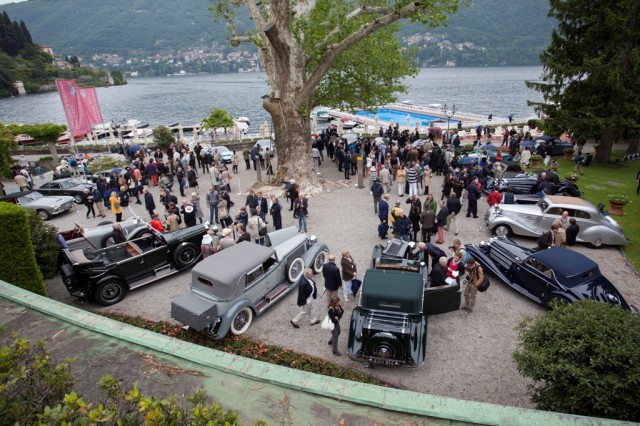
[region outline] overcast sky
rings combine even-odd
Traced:
[[[21,2],[27,0],[0,0],[0,4],[15,3]]]

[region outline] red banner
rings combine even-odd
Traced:
[[[56,84],[58,88],[69,127],[70,132],[73,136],[84,135],[92,132],[91,124],[98,124],[103,122],[95,90],[95,88],[86,88],[80,89],[74,80],[56,80]]]
[[[89,88],[80,88],[80,92],[82,100],[84,103],[84,110],[88,117],[89,123],[93,125],[98,124],[102,124],[103,122],[95,88],[91,87]]]

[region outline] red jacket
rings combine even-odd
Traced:
[[[489,206],[493,206],[500,203],[502,199],[502,195],[499,191],[495,190],[488,195],[487,200]]]

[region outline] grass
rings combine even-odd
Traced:
[[[612,216],[621,225],[626,236],[632,240],[627,245],[622,247],[625,254],[636,270],[640,270],[640,226],[637,226],[637,221],[640,216],[640,195],[636,194],[637,183],[636,176],[640,168],[640,160],[626,162],[620,161],[624,155],[624,151],[613,151],[612,156],[612,162],[604,164],[593,163],[588,167],[582,167],[584,175],[580,176],[577,184],[584,193],[582,197],[597,206],[600,202],[605,205],[605,211],[609,209],[608,195],[614,193],[626,194],[632,201],[624,206],[624,216]],[[575,165],[574,161],[558,158],[559,166],[558,173],[561,179],[572,171]]]

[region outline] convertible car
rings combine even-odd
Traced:
[[[80,249],[96,249],[105,248],[116,243],[113,237],[113,223],[109,221],[99,223],[98,227],[84,228],[77,224],[72,230],[65,231],[58,233],[58,240],[63,249],[68,249],[72,251]],[[150,233],[150,227],[141,217],[133,216],[119,223],[127,240],[131,240]]]
[[[200,246],[203,235],[207,232],[208,226],[198,225],[170,233],[161,234],[151,228],[139,237],[123,243],[96,250],[63,248],[63,262],[60,268],[65,286],[72,296],[84,298],[91,298],[100,305],[108,306],[120,302],[128,291],[151,283],[174,274],[195,264],[201,255]]]
[[[580,300],[591,299],[619,306],[624,309],[638,311],[635,307],[630,306],[611,282],[602,275],[597,264],[587,257],[577,252],[557,247],[536,252],[532,250],[518,245],[507,237],[496,237],[477,246],[470,244],[465,245],[466,250],[482,265],[485,271],[489,271],[512,288],[537,303],[547,307],[555,300],[568,303]]]
[[[206,258],[193,269],[191,287],[189,291],[171,302],[171,317],[176,320],[214,339],[222,339],[230,332],[235,335],[240,335],[247,331],[251,324],[254,316],[259,316],[297,287],[297,283],[306,268],[310,268],[316,273],[320,273],[327,258],[328,249],[325,244],[316,242],[315,237],[308,237],[298,232],[295,226],[268,233],[266,237],[266,245],[259,245],[252,242],[241,242]]]
[[[532,172],[527,174],[526,173],[520,174],[510,177],[503,177],[503,179],[497,180],[491,177],[486,179],[484,185],[485,191],[490,192],[496,189],[501,192],[506,191],[507,188],[511,188],[511,191],[515,194],[534,194],[537,192],[538,180],[538,174]],[[574,184],[565,180],[560,180],[558,183],[554,183],[554,194],[560,195],[564,195],[572,197],[580,197],[583,192]]]
[[[554,221],[561,216],[564,211],[568,212],[570,217],[574,217],[579,228],[577,242],[587,243],[595,248],[600,248],[606,245],[623,245],[629,243],[622,229],[611,216],[606,216],[588,201],[579,198],[559,196],[542,196],[536,204],[500,204],[488,209],[485,215],[485,222],[496,236],[509,236],[513,234],[537,238],[544,232],[548,231]]]
[[[393,239],[388,241],[386,246],[378,245],[373,250],[371,268],[365,272],[358,306],[352,311],[348,341],[348,354],[351,359],[365,361],[371,366],[375,364],[394,366],[405,366],[418,367],[424,363],[426,351],[427,325],[427,315],[431,315],[459,310],[461,298],[459,283],[438,287],[427,287],[428,272],[423,250],[415,249],[415,243]]]
[[[73,197],[65,196],[46,196],[36,191],[23,191],[10,194],[0,197],[0,201],[8,202],[19,205],[25,208],[30,208],[36,210],[39,216],[44,220],[49,220],[51,216],[63,213],[70,210],[74,205],[74,201]]]

